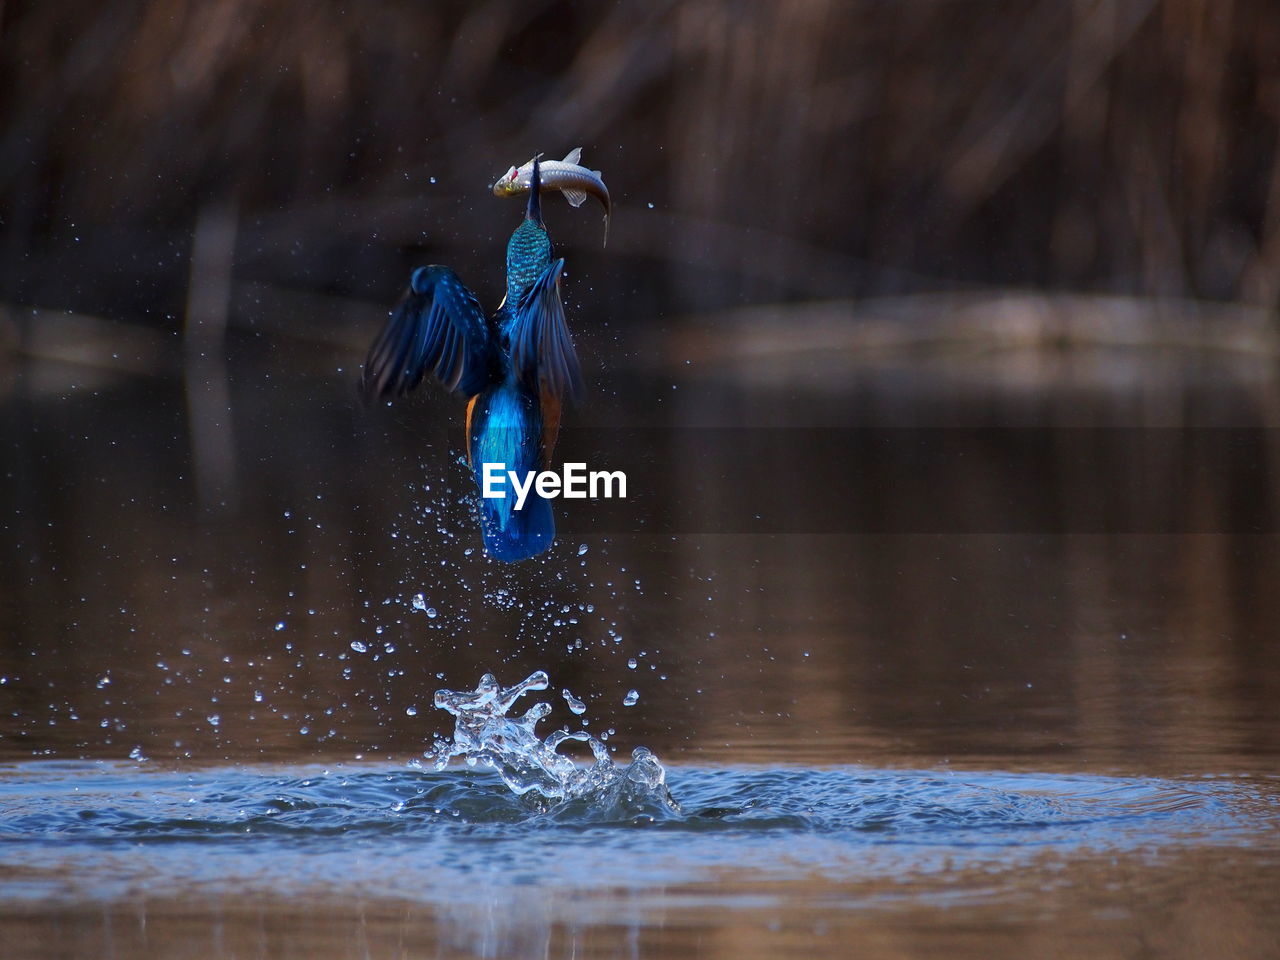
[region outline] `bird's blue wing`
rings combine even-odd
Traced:
[[[581,370],[568,329],[559,291],[559,280],[565,261],[560,259],[553,262],[538,278],[519,301],[510,337],[511,360],[518,377],[525,386],[536,393],[549,394],[557,400],[567,397],[577,400],[583,391]]]
[[[448,389],[470,397],[487,387],[494,376],[496,350],[489,335],[482,308],[474,295],[448,267],[433,265],[415,270],[408,288],[370,349],[365,362],[360,388],[368,400],[404,395],[418,385],[427,373],[435,377]]]

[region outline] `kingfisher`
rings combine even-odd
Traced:
[[[362,373],[361,390],[368,401],[405,396],[429,374],[449,391],[466,398],[466,445],[470,469],[483,494],[485,464],[497,464],[521,478],[540,474],[551,462],[564,402],[582,396],[582,374],[565,318],[560,288],[565,259],[553,259],[551,242],[541,214],[539,166],[535,159],[525,215],[506,246],[506,294],[496,311],[487,318],[476,296],[448,266],[430,265],[414,269],[409,285],[370,348]],[[554,543],[554,519],[550,502],[533,488],[519,510],[509,488],[505,497],[480,497],[477,509],[486,551],[497,560],[513,562],[539,555]]]

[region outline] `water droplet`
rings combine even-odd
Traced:
[[[655,204],[652,202],[648,202],[647,207],[651,210],[655,208]]]
[[[580,556],[584,555],[588,552],[589,548],[587,544],[583,543],[578,546],[577,551],[577,555]]]
[[[577,715],[581,715],[585,713],[587,709],[586,704],[575,697],[567,688],[562,690],[562,696],[566,702],[571,712]]]
[[[280,621],[275,624],[274,630],[278,632],[284,630],[287,624],[283,621]]]
[[[356,639],[355,641],[351,641],[350,646],[352,650],[358,653],[363,653],[367,652],[368,648],[366,644]]]
[[[207,722],[212,726],[217,727],[220,723],[220,715],[216,714],[211,714],[206,717]]]
[[[148,760],[144,755],[140,746],[136,746],[129,752],[129,758],[140,762]]]
[[[628,691],[628,692],[623,699],[623,705],[626,707],[634,706],[640,699],[638,691],[633,689]]]
[[[633,670],[637,668],[637,660],[634,658],[629,658],[627,662],[627,667]]]
[[[424,594],[418,592],[412,599],[412,605],[414,610],[422,612],[427,610]]]

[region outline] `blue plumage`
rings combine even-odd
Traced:
[[[471,463],[478,487],[483,490],[485,464],[504,464],[503,476],[512,470],[521,478],[544,467],[542,410],[538,398],[514,384],[504,384],[479,396],[472,407],[469,426],[469,443]],[[550,547],[554,539],[554,521],[550,503],[531,489],[521,509],[517,509],[516,492],[507,484],[505,498],[481,498],[479,513],[485,545],[490,554],[499,560],[514,561],[535,555]]]
[[[551,243],[540,214],[538,165],[535,161],[527,215],[513,233],[507,247],[507,295],[495,315],[486,319],[477,299],[449,267],[434,265],[415,269],[409,287],[371,347],[360,383],[367,398],[397,397],[414,389],[428,373],[450,390],[471,398],[467,418],[468,455],[481,490],[485,463],[499,463],[522,478],[545,469],[551,460],[563,400],[581,395],[581,373],[565,319],[558,286],[565,261],[551,259]],[[509,562],[532,557],[549,548],[554,540],[554,521],[550,503],[531,489],[520,510],[508,483],[505,498],[481,498],[478,512],[486,549],[495,558]]]

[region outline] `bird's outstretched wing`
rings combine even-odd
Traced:
[[[558,401],[566,396],[574,400],[580,399],[583,389],[581,371],[567,326],[559,291],[559,279],[564,267],[564,259],[553,262],[538,278],[520,300],[511,332],[510,345],[512,363],[519,379],[530,389],[542,395],[549,395]]]
[[[493,379],[495,352],[482,309],[476,298],[449,267],[434,265],[415,269],[409,288],[392,311],[389,319],[369,350],[361,381],[361,391],[367,400],[403,395],[416,387],[429,372],[448,389],[470,397],[482,391]]]

